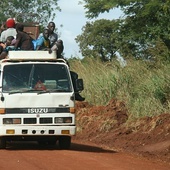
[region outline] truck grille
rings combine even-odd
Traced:
[[[24,118],[24,119],[23,123],[26,124],[36,124],[37,123],[37,119],[35,118]]]
[[[23,124],[37,124],[38,122],[37,118],[24,118],[23,120]],[[39,124],[52,124],[53,123],[53,119],[51,118],[47,118],[49,117],[45,118],[40,118],[39,120]]]
[[[52,122],[52,118],[40,118],[40,124],[51,124]]]

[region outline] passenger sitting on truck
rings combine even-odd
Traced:
[[[47,29],[44,29],[43,34],[43,36],[40,36],[37,40],[33,40],[34,48],[34,49],[39,50],[47,50],[51,53],[52,51],[56,51],[57,53],[57,57],[59,54],[60,56],[63,51],[63,42],[62,40],[58,40],[52,47],[51,44],[51,43],[49,39],[49,29],[45,28]]]
[[[49,37],[51,44],[51,46],[55,45],[56,41],[57,43],[58,38],[58,34],[54,32],[55,28],[56,28],[55,23],[51,21],[51,22],[48,23],[47,28],[49,29],[50,33]]]
[[[15,27],[15,20],[12,18],[8,18],[5,24],[6,24],[6,28],[8,29],[2,31],[0,38],[0,41],[4,43],[5,43],[6,40],[8,36],[14,36],[15,37],[17,33]]]
[[[15,38],[12,36],[8,36],[5,43],[1,43],[0,46],[1,48],[0,59],[3,59],[7,57],[9,49],[10,50],[14,50]]]
[[[23,31],[24,29],[24,25],[20,23],[17,23],[16,25],[16,29],[17,33],[16,38],[15,49],[24,50],[34,50],[34,47],[32,41],[33,40],[27,33]]]
[[[7,51],[15,49],[14,48],[15,43],[16,39],[15,40],[14,36],[8,36],[4,45],[5,45],[6,52]]]
[[[55,28],[55,23],[53,22],[49,22],[47,26],[47,27],[49,31],[49,38],[48,38],[50,41],[51,49],[52,51],[56,51],[56,54],[57,58],[62,58],[62,55],[61,55],[64,49],[63,41],[61,40],[62,39],[58,40],[58,36],[57,33],[54,32]],[[39,36],[39,38],[43,36],[42,32]]]
[[[50,35],[49,33],[49,39],[51,43],[51,47],[53,51],[55,49],[57,53],[57,58],[62,58],[62,57],[61,55],[64,49],[63,41],[60,39],[58,39],[58,34],[54,32],[56,26],[54,22],[52,22],[52,21],[48,23],[48,26],[47,26],[50,32],[49,31]]]
[[[40,37],[36,40],[33,40],[34,45],[34,49],[37,50],[47,50],[51,52],[51,46],[49,38],[49,30],[48,29],[44,29],[43,34],[44,35]]]

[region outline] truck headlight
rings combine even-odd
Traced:
[[[21,118],[3,118],[3,124],[21,124]]]
[[[62,117],[59,117],[55,118],[55,123],[63,123],[63,118]]]
[[[72,117],[55,117],[55,123],[72,123]]]

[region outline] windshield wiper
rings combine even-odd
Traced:
[[[33,92],[38,91],[40,90],[32,89],[26,89],[28,90],[23,90],[22,93]]]
[[[15,90],[17,91],[13,91],[9,92],[9,96],[11,94],[22,93],[22,91],[20,90]]]
[[[9,92],[9,96],[11,94],[22,93],[33,92],[37,92],[37,94],[49,93],[62,92],[71,92],[68,90],[62,89],[58,89],[44,90],[43,90],[29,89],[25,90],[18,90]]]
[[[9,96],[11,94],[22,93],[33,92],[37,91],[36,92],[38,91],[34,89],[28,89],[26,90],[18,90],[9,92]]]

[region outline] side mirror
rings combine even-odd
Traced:
[[[76,91],[83,91],[84,89],[83,79],[77,79],[76,82]]]

